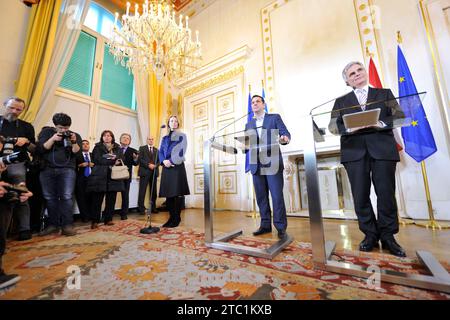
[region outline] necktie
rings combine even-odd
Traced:
[[[84,168],[84,175],[85,177],[89,177],[91,172],[91,170],[90,166],[88,166]],[[85,162],[90,162],[89,157],[87,153],[84,153],[84,158]]]
[[[357,90],[359,104],[360,104],[363,111],[365,111],[366,107],[367,99],[367,93],[365,89],[357,89],[356,92]]]

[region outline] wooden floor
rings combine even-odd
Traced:
[[[400,231],[396,236],[397,240],[407,252],[408,256],[415,256],[415,250],[423,250],[431,252],[437,259],[450,263],[450,230],[437,231],[433,231],[413,225],[400,226]],[[325,235],[325,239],[335,241],[337,245],[337,249],[350,249],[357,250],[360,242],[363,238],[363,234],[359,230],[357,222],[352,220],[324,220]],[[259,227],[259,218],[254,219],[247,213],[239,212],[226,211],[222,212],[215,212],[214,217],[214,230],[215,234],[225,233],[237,230],[243,230],[244,235],[250,236],[253,231]],[[309,218],[288,217],[288,233],[293,236],[295,240],[305,242],[310,242]],[[182,212],[182,220],[181,225],[187,227],[204,231],[204,215],[203,210],[197,209],[188,209]],[[167,221],[168,217],[168,212],[161,212],[156,214],[152,214],[152,221],[157,226]],[[275,229],[271,235],[267,234],[259,237],[277,239],[277,233]],[[129,218],[144,220],[144,216],[133,214]]]

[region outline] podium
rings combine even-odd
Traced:
[[[314,267],[321,270],[363,278],[374,279],[374,269],[345,262],[336,261],[331,259],[336,246],[335,242],[325,240],[320,194],[319,180],[317,167],[316,144],[323,143],[333,135],[367,134],[372,130],[389,130],[399,127],[411,125],[414,119],[414,115],[419,109],[419,103],[424,97],[426,93],[389,99],[382,101],[378,100],[364,106],[356,105],[343,109],[333,110],[334,101],[321,106],[322,110],[315,110],[310,113],[306,122],[307,128],[305,132],[305,154],[304,158],[308,198],[313,261]],[[429,252],[421,250],[416,250],[417,257],[430,273],[430,275],[409,274],[385,269],[381,269],[378,275],[381,282],[385,282],[450,293],[450,275],[434,256]],[[380,106],[389,116],[383,117],[384,121],[379,122],[376,128],[359,128],[359,130],[347,130],[342,120],[343,114],[363,112],[363,108],[369,110]],[[328,129],[331,136],[319,131],[318,126],[324,125],[328,121]]]
[[[232,154],[238,154],[239,150],[234,147],[219,143],[214,137],[204,142],[204,151],[203,155],[204,167],[204,207],[205,229],[205,243],[207,247],[242,254],[269,259],[272,259],[293,241],[292,237],[288,235],[283,239],[277,241],[267,248],[263,249],[229,243],[229,241],[243,234],[243,230],[238,230],[222,235],[215,237],[214,232],[214,189],[214,177],[213,156],[214,150]]]

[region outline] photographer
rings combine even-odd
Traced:
[[[18,275],[14,274],[6,275],[2,267],[2,258],[5,252],[6,245],[7,233],[12,218],[14,206],[9,201],[5,201],[5,197],[11,192],[7,189],[12,186],[5,182],[0,179],[0,290],[16,283],[21,279]],[[26,202],[28,198],[32,196],[32,193],[28,191],[19,194],[19,202],[22,203]],[[6,166],[0,162],[0,178],[2,174],[6,169]],[[0,151],[3,147],[3,143],[0,139]]]
[[[55,128],[52,127],[43,129],[38,138],[39,147],[44,163],[44,168],[40,174],[40,179],[43,195],[46,200],[49,219],[49,225],[45,230],[40,233],[41,236],[59,232],[62,227],[62,234],[68,236],[74,236],[76,232],[73,227],[73,202],[72,195],[74,191],[76,178],[76,157],[79,152],[82,143],[80,135],[69,130],[71,123],[71,117],[63,113],[58,113],[53,116],[53,121]]]
[[[33,126],[28,122],[18,119],[26,108],[24,100],[17,97],[10,97],[4,102],[5,112],[3,116],[0,116],[0,133],[5,139],[5,143],[2,155],[6,155],[21,151],[26,157],[25,161],[9,165],[7,170],[4,175],[4,180],[12,184],[22,184],[26,182],[27,169],[26,164],[29,160],[27,152],[34,153],[35,149],[35,132]],[[13,209],[13,213],[17,217],[19,224],[19,236],[18,240],[26,240],[31,239],[30,222],[30,209],[28,201],[16,203]]]

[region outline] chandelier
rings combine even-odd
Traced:
[[[130,15],[130,3],[127,2],[126,12],[121,19],[122,26],[119,30],[118,24],[119,14],[115,13],[115,19],[113,28],[112,37],[108,44],[115,61],[125,67],[134,74],[142,72],[154,72],[158,81],[166,76],[170,82],[175,82],[189,77],[199,67],[201,59],[201,44],[199,40],[199,32],[196,30],[196,39],[192,41],[192,33],[189,27],[189,16],[185,17],[184,22],[181,13],[178,18],[170,5],[160,0],[146,0],[139,11],[139,5],[135,3],[134,15]]]

